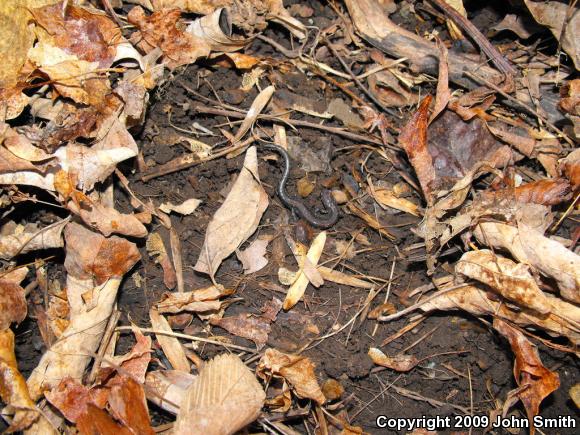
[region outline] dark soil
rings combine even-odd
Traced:
[[[472,410],[475,415],[488,415],[516,384],[513,375],[513,355],[507,342],[485,323],[460,313],[444,313],[430,316],[412,331],[381,348],[382,341],[409,323],[409,318],[377,326],[375,320],[359,320],[304,353],[316,363],[318,380],[336,379],[345,387],[345,406],[353,426],[360,426],[368,433],[394,433],[376,426],[375,418],[382,414],[392,417],[451,416],[465,413],[460,409]],[[175,132],[168,119],[168,110],[174,126],[187,130],[195,122],[219,134],[199,139],[211,144],[223,139],[215,125],[227,123],[226,117],[200,115],[191,108],[196,102],[179,84],[185,84],[203,95],[247,109],[258,92],[239,93],[243,73],[229,68],[193,65],[176,74],[155,96],[144,127],[138,136],[145,163],[154,167],[188,152],[184,144],[167,145],[164,136]],[[136,194],[157,204],[168,201],[177,203],[193,196],[204,201],[191,216],[171,217],[181,241],[186,290],[211,285],[207,277],[193,271],[209,221],[223,201],[223,191],[241,168],[243,155],[229,160],[222,158],[142,183],[135,170],[129,181]],[[349,240],[359,231],[369,239],[372,248],[344,262],[343,270],[389,279],[392,262],[396,261],[389,300],[398,310],[414,302],[405,296],[408,291],[428,282],[423,262],[409,263],[400,253],[412,244],[420,241],[410,230],[418,221],[406,214],[380,215],[397,237],[394,243],[382,238],[357,218],[342,211],[338,224],[332,228],[321,262],[336,255],[331,240]],[[288,313],[280,313],[269,337],[268,346],[287,352],[297,351],[315,337],[309,324],[315,325],[321,336],[336,330],[350,320],[364,303],[369,291],[327,282],[320,289],[308,287],[304,300]],[[241,299],[226,309],[226,317],[240,312],[260,313],[260,308],[273,297],[284,299],[277,277],[278,265],[272,262],[258,273],[246,276],[234,255],[222,262],[216,281],[236,289],[235,297]],[[148,310],[166,290],[161,268],[147,255],[142,242],[142,260],[134,270],[143,280],[140,289],[129,276],[121,288],[118,306],[123,313],[122,324],[131,321],[140,326],[149,326]],[[299,129],[287,132],[314,150],[351,148],[331,154],[331,172],[317,175],[319,180],[360,171],[360,164],[368,154],[352,146],[357,143],[315,130]],[[577,359],[545,347],[537,341],[544,366],[559,373],[561,388],[541,404],[543,417],[579,414],[568,396],[568,389],[578,381]],[[344,95],[317,78],[294,70],[281,78],[265,74],[260,83],[263,89],[273,79],[277,88],[325,102]],[[251,241],[260,234],[274,234],[273,221],[286,212],[273,191],[281,173],[275,162],[260,159],[260,176],[272,202]],[[44,349],[34,320],[28,320],[17,329],[17,357],[26,376],[34,366]],[[399,373],[389,369],[377,370],[367,354],[370,347],[380,347],[386,354],[409,353],[422,360],[418,367],[407,373]],[[186,331],[195,335],[227,337],[239,345],[254,347],[253,343],[215,327],[210,329],[195,316]],[[372,155],[364,167],[376,178],[397,182],[400,178],[387,162]],[[323,3],[315,3],[313,22],[321,27],[336,15]],[[196,351],[205,360],[225,349],[212,345],[202,345]],[[269,46],[255,40],[252,49],[262,54],[281,57]],[[285,421],[300,433],[307,433],[302,418]],[[295,166],[291,174],[290,190],[305,173]],[[286,35],[274,27],[265,34],[284,43]],[[284,265],[289,268],[297,267],[287,247]],[[159,410],[154,413],[155,422],[172,421]],[[131,346],[129,335],[119,343],[119,353]],[[317,205],[320,186],[318,181],[316,190],[307,201]],[[129,203],[118,189],[119,211]],[[400,127],[405,120],[392,118],[393,126]],[[384,300],[383,292],[376,299],[373,308]],[[519,404],[514,411],[524,417],[525,412]],[[155,229],[168,239],[168,234],[160,227]],[[572,429],[546,433],[575,433]],[[316,122],[320,120],[305,115],[304,119]],[[133,167],[120,168],[129,175]],[[289,216],[291,227],[298,224]],[[337,61],[332,67],[341,69]]]

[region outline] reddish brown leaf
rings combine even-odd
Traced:
[[[197,58],[209,55],[210,49],[203,40],[183,31],[178,21],[181,14],[180,9],[165,9],[159,10],[146,17],[144,10],[139,6],[132,9],[127,16],[128,21],[139,29],[130,38],[135,45],[147,54],[158,47],[162,50],[166,64],[170,68],[195,62]]]
[[[502,320],[496,318],[493,325],[495,329],[507,338],[515,355],[514,374],[515,379],[519,387],[516,391],[516,395],[523,403],[531,424],[530,434],[534,435],[533,419],[539,412],[539,408],[541,403],[546,397],[559,388],[560,384],[559,377],[557,373],[551,371],[544,367],[539,357],[537,350],[522,333]]]
[[[87,388],[71,378],[64,378],[59,385],[50,391],[45,392],[46,399],[62,413],[66,419],[74,423],[78,420],[81,415],[87,412],[87,408],[89,404],[96,405],[91,396],[91,391]]]
[[[109,407],[112,415],[130,429],[133,434],[153,435],[155,433],[150,424],[150,419],[146,403],[145,394],[142,386],[131,378],[126,378],[119,384],[114,386],[109,395]]]
[[[111,277],[122,277],[140,258],[139,252],[134,244],[125,239],[115,236],[108,238],[93,232],[78,224],[72,222],[64,229],[67,251],[65,266],[67,272],[78,278],[85,279],[94,278],[97,284],[101,284]]]
[[[25,275],[16,279],[10,277],[15,274],[10,274],[6,275],[0,279],[0,331],[3,330],[8,329],[13,322],[19,323],[25,319],[27,312],[27,307],[24,290],[19,284],[26,274],[26,268],[23,268]]]
[[[77,421],[77,428],[79,431],[80,435],[101,435],[105,434],[126,435],[135,435],[130,429],[117,423],[103,410],[92,404],[88,404],[86,412],[79,417]]]
[[[98,62],[100,68],[106,68],[111,65],[116,54],[116,45],[121,41],[121,32],[117,25],[102,13],[96,13],[69,3],[65,9],[60,1],[59,3],[31,10],[35,20],[52,38],[54,44],[69,54],[75,54],[79,59],[91,62]]]
[[[513,198],[520,202],[527,203],[532,203],[546,205],[556,205],[571,199],[571,187],[568,181],[564,179],[557,179],[555,180],[540,180],[524,184],[512,189],[504,189],[493,192],[483,192],[483,196],[492,200],[500,200],[506,198]]]
[[[260,316],[256,316],[246,313],[242,313],[238,315],[217,319],[219,318],[210,319],[210,323],[215,326],[218,326],[235,335],[246,338],[253,341],[259,349],[263,347],[267,341],[270,330],[270,321]]]
[[[432,204],[433,200],[433,185],[436,177],[432,158],[427,147],[427,129],[429,113],[429,108],[432,98],[429,94],[421,103],[418,109],[403,128],[399,136],[399,143],[405,151],[410,161],[414,168],[420,183],[426,200],[428,204]]]

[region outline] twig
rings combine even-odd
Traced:
[[[196,341],[206,343],[222,346],[254,354],[257,350],[246,347],[228,343],[221,342],[219,341],[190,335],[179,333],[148,328],[142,328],[135,326],[120,326],[116,328],[115,327],[115,331],[130,331],[136,328],[142,333],[157,334],[171,336],[188,340],[192,341]]]
[[[386,112],[394,116],[398,116],[392,109],[385,106],[381,103],[359,79],[338,53],[333,44],[327,41],[327,46],[333,54],[339,61],[343,67],[349,74],[352,79],[359,87],[363,92],[377,107]]]
[[[110,341],[116,326],[121,315],[121,312],[115,309],[109,318],[109,319],[98,350],[91,371],[87,380],[88,384],[91,384],[95,381],[101,366],[105,352],[109,346]]]
[[[491,60],[499,70],[507,76],[513,76],[517,74],[517,70],[514,67],[496,48],[469,20],[460,14],[452,7],[442,0],[429,0],[442,10],[445,14],[447,16],[464,31],[469,34],[474,41]]]

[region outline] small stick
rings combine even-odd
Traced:
[[[115,310],[110,316],[102,339],[91,371],[87,380],[90,385],[95,381],[106,351],[109,346],[110,341],[121,314],[120,310]]]

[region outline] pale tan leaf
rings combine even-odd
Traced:
[[[33,224],[28,224],[25,226],[17,225],[12,221],[3,226],[0,235],[0,258],[8,260],[19,254],[27,253],[36,250],[44,249],[59,248],[63,246],[62,231],[69,220],[63,220],[44,228],[39,228]]]
[[[399,372],[407,372],[413,369],[420,361],[413,355],[400,354],[393,357],[390,357],[384,354],[380,349],[376,348],[369,348],[368,354],[375,364],[392,369]]]
[[[174,432],[185,435],[195,435],[199,434],[214,435],[232,434],[246,426],[257,418],[263,405],[266,396],[260,384],[254,375],[236,355],[228,354],[223,354],[216,357],[205,365],[192,383],[183,402],[174,427]]]
[[[254,240],[247,249],[240,251],[235,251],[238,258],[242,263],[244,270],[244,274],[249,274],[254,273],[264,268],[269,263],[265,256],[268,245],[272,238],[272,236],[261,236]]]
[[[273,95],[275,90],[274,86],[270,85],[261,91],[258,95],[254,100],[248,112],[234,138],[233,142],[236,142],[240,140],[252,126],[256,120],[268,103]]]
[[[378,203],[382,208],[388,207],[408,213],[415,216],[421,216],[418,205],[404,198],[400,198],[395,195],[392,191],[385,189],[378,188],[372,190],[372,196]]]
[[[509,300],[524,308],[529,308],[543,315],[552,311],[549,301],[540,289],[525,264],[516,263],[509,259],[500,256],[489,250],[483,249],[476,251],[466,252],[455,265],[455,271],[487,285]]]
[[[190,372],[190,364],[187,358],[184,350],[179,340],[175,337],[163,334],[156,334],[156,337],[162,348],[165,355],[175,370],[186,372]],[[149,312],[151,323],[153,329],[173,333],[171,327],[165,317],[159,314],[157,310],[153,308]]]
[[[170,202],[166,202],[160,205],[159,209],[165,213],[169,214],[170,212],[174,212],[183,215],[189,215],[194,212],[197,207],[201,204],[201,200],[195,199],[196,198],[191,198],[186,200],[180,204],[174,204]]]
[[[377,286],[371,282],[363,280],[357,277],[329,268],[325,266],[318,266],[318,270],[324,279],[324,280],[337,283],[359,288],[367,289],[371,289]]]
[[[188,389],[191,385],[196,376],[185,372],[174,370],[156,370],[147,373],[145,382],[147,398],[151,401],[165,410],[175,415],[178,414],[180,408]]]
[[[563,297],[573,302],[580,303],[580,257],[559,243],[546,237],[535,229],[524,224],[520,224],[518,228],[506,224],[494,222],[483,222],[476,227],[474,233],[479,242],[496,249],[502,249],[508,252],[519,262],[528,264],[537,269],[545,275],[553,278],[557,283]]]
[[[314,365],[310,359],[304,356],[283,353],[275,349],[270,348],[266,350],[256,369],[257,374],[264,379],[268,379],[272,375],[284,378],[291,385],[298,397],[311,399],[321,405],[326,401],[326,399],[316,379],[314,369]]]
[[[302,269],[297,278],[288,290],[283,306],[284,310],[288,310],[294,306],[302,297],[310,281]],[[323,231],[317,235],[308,251],[306,257],[314,267],[317,265],[323,251],[326,240],[326,232]]]
[[[230,52],[242,49],[251,40],[232,37],[232,26],[228,10],[220,8],[209,14],[195,20],[187,27],[186,32],[206,42],[212,51],[226,52]]]
[[[238,247],[254,233],[264,212],[268,205],[268,196],[259,181],[257,166],[257,153],[255,147],[250,147],[247,152],[243,167],[241,172],[224,202],[215,214],[206,231],[205,240],[196,264],[194,268],[196,271],[206,273],[213,277],[222,261],[225,258],[235,251]]]
[[[188,292],[178,293],[165,293],[161,301],[157,303],[157,308],[160,313],[179,313],[183,311],[199,312],[218,311],[222,305],[218,298],[232,294],[232,290],[223,288],[222,286],[211,286],[209,287]]]

